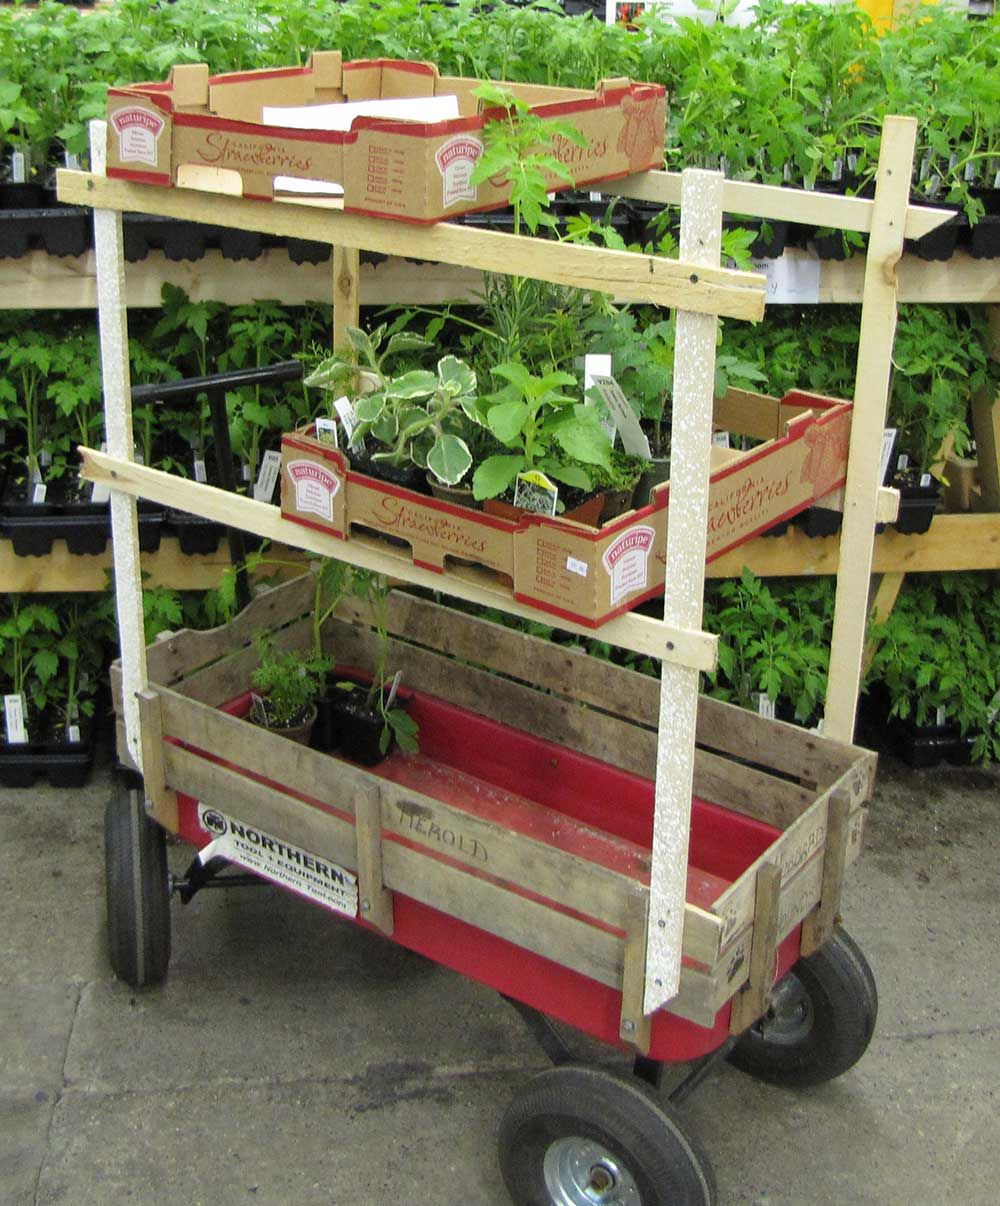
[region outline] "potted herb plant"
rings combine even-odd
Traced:
[[[355,568],[351,578],[351,592],[369,606],[377,641],[374,668],[368,681],[358,676],[338,675],[329,694],[331,713],[330,748],[338,748],[344,756],[363,765],[374,766],[388,755],[394,743],[405,752],[415,752],[418,747],[418,726],[398,698],[399,675],[390,681],[388,674],[389,641],[388,630],[388,599],[392,586],[384,575]]]

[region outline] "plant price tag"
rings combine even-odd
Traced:
[[[81,735],[79,726],[75,724],[69,724],[66,729],[66,734],[67,742],[71,744],[79,744],[81,741]]]
[[[555,516],[558,498],[558,487],[543,473],[533,470],[519,474],[516,479],[514,505],[530,512]]]
[[[4,709],[7,744],[22,744],[27,742],[27,735],[24,720],[24,706],[22,694],[10,694],[4,696]]]
[[[614,420],[625,452],[651,461],[652,456],[648,440],[641,428],[638,418],[614,377],[610,375],[594,374],[593,387],[597,389]]]
[[[335,448],[339,447],[338,438],[337,423],[335,419],[328,417],[321,417],[316,419],[315,425],[316,437],[319,443]]]
[[[786,253],[777,258],[755,258],[752,262],[754,270],[766,276],[766,299],[768,304],[818,304],[820,295],[820,260],[811,256]]]
[[[195,481],[203,484],[207,482],[207,473],[205,460],[201,458],[195,458],[193,464]]]
[[[107,502],[110,498],[110,488],[106,483],[100,482],[93,482],[91,490],[91,503],[102,503]],[[100,452],[107,453],[107,441],[102,441],[100,448]]]
[[[281,453],[276,450],[269,450],[264,453],[256,483],[253,489],[253,496],[256,501],[268,503],[272,501],[281,466]]]
[[[757,697],[757,709],[759,715],[767,719],[775,720],[775,702],[765,693],[759,693]]]
[[[391,708],[399,689],[401,683],[403,671],[399,669],[393,677],[388,695],[386,698],[385,705],[386,710]]]
[[[41,482],[36,482],[33,487],[32,500],[32,504],[40,504],[45,502],[47,487],[45,483]]]
[[[344,428],[347,436],[348,445],[352,445],[355,432],[359,425],[359,420],[352,404],[346,396],[342,396],[334,401],[333,405]]]
[[[890,462],[893,450],[895,446],[897,434],[897,427],[884,428],[883,437],[879,479],[883,484],[887,484]]]
[[[610,377],[612,369],[612,358],[610,354],[587,353],[584,357],[584,392],[585,404],[591,405],[590,392],[594,386],[596,375]],[[602,418],[602,425],[607,433],[613,445],[617,435],[617,425],[613,415],[609,414],[606,419]]]
[[[26,182],[26,161],[25,154],[20,151],[14,151],[11,156],[11,177],[12,183],[22,184]]]

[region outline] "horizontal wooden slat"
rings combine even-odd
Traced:
[[[151,681],[171,686],[194,669],[206,665],[251,643],[257,633],[276,629],[311,611],[313,602],[313,577],[305,574],[264,592],[230,622],[211,629],[197,631],[186,628],[147,647],[147,673]]]
[[[254,229],[282,236],[314,240],[330,245],[453,264],[499,273],[526,276],[572,287],[630,294],[651,304],[756,321],[763,316],[765,280],[757,274],[692,265],[662,257],[549,241],[542,246],[535,239],[447,223],[424,226],[355,215],[302,204],[257,202],[175,188],[157,188],[60,169],[57,182],[60,199],[76,204],[121,211],[146,212],[239,229]]]
[[[482,573],[442,575],[413,564],[409,557],[391,551],[381,542],[375,547],[360,539],[343,540],[283,518],[278,507],[191,481],[91,449],[81,448],[83,478],[194,513],[284,543],[290,541],[310,552],[340,560],[487,607],[499,607],[522,618],[538,620],[539,610],[515,602],[510,591]],[[712,670],[716,662],[717,638],[709,634],[672,627],[646,616],[630,612],[599,627],[602,638],[626,648],[704,670]],[[562,627],[581,636],[594,636],[595,629],[561,620]]]
[[[723,209],[728,213],[791,221],[809,225],[861,232],[871,231],[873,201],[863,198],[726,179],[723,186]],[[681,174],[677,172],[648,171],[602,185],[603,190],[611,194],[679,206],[681,197]],[[912,206],[907,207],[905,233],[907,238],[916,239],[936,228],[954,215],[947,209]]]

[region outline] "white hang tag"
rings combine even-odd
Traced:
[[[714,446],[727,449],[730,448],[730,433],[727,431],[717,431],[712,433],[712,443]]]
[[[269,450],[264,453],[258,477],[253,490],[253,496],[256,501],[268,503],[272,501],[275,487],[279,476],[281,464],[281,455],[279,451]]]
[[[4,695],[4,706],[6,737],[8,744],[24,744],[28,741],[24,720],[24,704],[23,697],[19,694]]]
[[[91,503],[103,503],[109,501],[110,497],[110,488],[106,483],[100,482],[93,482],[91,492]],[[107,441],[102,441],[100,447],[100,452],[107,453]],[[140,454],[136,453],[134,457],[138,464],[142,462],[139,459]]]
[[[894,427],[884,429],[883,436],[879,481],[884,484],[886,483],[889,470],[889,464],[893,449],[895,445],[897,429]]]
[[[558,488],[544,473],[533,470],[518,475],[515,483],[514,505],[527,511],[552,516],[556,514],[558,498]]]
[[[342,396],[334,401],[334,407],[346,433],[348,445],[352,445],[355,432],[359,425],[359,420],[352,404],[346,396]]]
[[[80,743],[81,739],[81,735],[79,726],[75,724],[71,724],[67,726],[66,732],[67,742],[74,744]]]
[[[207,474],[205,461],[200,458],[195,458],[193,464],[195,481],[203,484],[207,482]]]
[[[587,353],[584,357],[584,390],[585,404],[591,404],[587,400],[587,395],[595,383],[595,375],[610,377],[612,370],[612,355],[606,354]],[[602,425],[613,445],[617,435],[617,424],[612,413],[606,419],[602,419]]]
[[[768,304],[818,304],[820,295],[820,259],[807,255],[783,255],[776,258],[755,258],[752,262],[754,270],[766,276],[766,300]]]
[[[37,482],[33,485],[32,500],[32,504],[40,504],[46,502],[46,497],[47,487],[45,483]]]
[[[651,461],[652,456],[648,440],[641,428],[639,420],[614,377],[610,375],[594,374],[593,387],[597,389],[614,419],[625,452]]]
[[[26,182],[26,161],[24,153],[19,151],[14,151],[11,157],[11,172],[12,182],[22,184]]]
[[[393,677],[388,695],[385,702],[385,710],[390,709],[395,699],[402,680],[402,670],[398,670]]]
[[[316,437],[319,442],[335,448],[339,448],[337,423],[335,419],[327,417],[316,418],[315,425]]]
[[[775,719],[775,702],[765,693],[760,693],[757,697],[758,714],[763,717],[771,720]]]

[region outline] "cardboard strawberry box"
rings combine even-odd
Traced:
[[[344,453],[319,442],[310,429],[282,438],[281,508],[284,518],[346,539],[370,533],[401,546],[416,564],[443,573],[470,562],[501,576],[518,600],[553,615],[594,627],[663,592],[669,483],[656,488],[651,501],[596,529],[564,518],[526,514],[513,521],[456,505],[377,480],[352,470]],[[715,403],[716,428],[762,441],[747,452],[713,446],[713,468],[709,484],[707,557],[709,561],[839,490],[845,481],[852,404],[796,391],[780,399],[733,389]]]
[[[425,223],[506,205],[509,190],[502,180],[472,185],[469,178],[483,150],[483,127],[492,117],[474,94],[480,80],[442,76],[432,63],[384,59],[344,62],[339,51],[314,52],[307,67],[270,69],[210,76],[206,64],[175,66],[166,82],[111,88],[108,95],[108,175],[148,184],[196,187],[266,200],[281,195],[342,198],[345,211]],[[662,165],[667,98],[663,86],[616,79],[587,90],[510,83],[504,85],[543,117],[571,121],[588,140],[582,148],[558,136],[553,151],[569,170],[576,185],[591,185]],[[566,188],[567,182],[551,177],[551,189]]]

